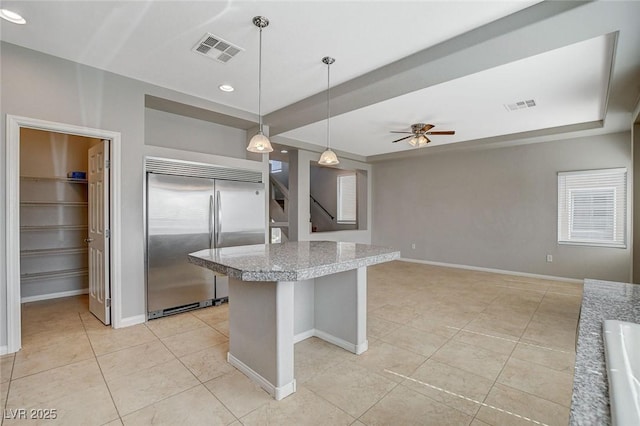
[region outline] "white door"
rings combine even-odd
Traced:
[[[100,144],[90,147],[88,155],[88,166],[89,170],[88,181],[89,200],[88,209],[88,236],[87,240],[89,257],[89,311],[105,324],[110,324],[110,262],[109,255],[110,251],[109,236],[109,140],[103,140]]]

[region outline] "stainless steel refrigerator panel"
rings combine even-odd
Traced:
[[[189,263],[186,254],[210,247],[213,239],[214,185],[213,180],[178,176],[173,176],[149,173],[147,189],[147,224],[148,228],[147,257],[147,304],[149,313],[190,304],[215,298],[215,276],[212,272]]]
[[[256,244],[263,244],[265,240],[265,194],[264,183],[253,183],[215,180],[216,206],[215,239],[215,247],[226,247]]]

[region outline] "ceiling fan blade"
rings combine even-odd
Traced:
[[[391,142],[394,143],[407,139],[412,137],[414,135],[409,135],[411,136],[407,136],[393,141]]]
[[[435,127],[434,125],[430,124],[426,124],[418,131],[422,132],[426,132]]]
[[[402,131],[390,131],[390,133],[400,133],[411,134],[414,132]]]
[[[454,135],[455,133],[455,131],[434,131],[432,132],[427,132],[424,134],[431,135]]]

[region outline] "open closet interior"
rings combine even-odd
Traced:
[[[88,293],[88,255],[85,240],[88,235],[88,188],[86,174],[88,167],[88,151],[91,146],[100,143],[100,139],[90,138],[60,133],[23,128],[20,134],[20,261],[22,303]]]

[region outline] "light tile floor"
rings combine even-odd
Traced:
[[[87,296],[23,304],[23,348],[19,353],[0,357],[0,404],[4,408],[3,425],[22,424],[26,421],[9,419],[20,409],[56,409],[57,420],[41,420],[42,424],[87,425],[203,424],[286,425],[314,424],[343,425],[564,425],[568,423],[575,355],[574,346],[582,285],[422,265],[397,261],[368,268],[368,324],[369,350],[359,357],[313,337],[295,346],[295,367],[298,391],[280,402],[274,400],[225,361],[228,344],[228,305],[185,313],[118,330],[103,326],[88,311]]]

